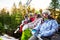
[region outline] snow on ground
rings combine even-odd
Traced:
[[[4,36],[0,36],[3,40],[19,40],[15,38],[7,35],[7,34],[2,35]]]

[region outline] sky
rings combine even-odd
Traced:
[[[27,0],[4,0],[0,0],[0,9],[5,8],[9,10],[10,10],[13,5],[14,2],[18,8],[18,3],[21,1],[23,5],[24,4],[25,4]],[[50,4],[51,0],[32,0],[30,4],[31,7],[37,9],[44,9],[48,8],[49,4]]]

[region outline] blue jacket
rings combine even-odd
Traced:
[[[56,20],[47,20],[45,21],[44,22],[44,23],[36,26],[34,29],[35,31],[36,29],[36,33],[33,35],[37,36],[38,34],[42,36],[50,36],[56,32],[58,28],[58,24]]]

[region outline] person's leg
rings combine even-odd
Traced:
[[[22,34],[22,32],[20,32],[19,37],[20,35],[19,40],[21,40]]]
[[[32,36],[27,40],[38,40],[38,38],[34,36]]]
[[[30,30],[29,29],[25,29],[27,30],[23,31],[22,35],[21,40],[28,40],[31,36],[32,35]]]

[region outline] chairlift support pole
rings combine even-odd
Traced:
[[[27,9],[32,0],[27,0],[25,8],[26,12],[27,15],[28,13]]]

